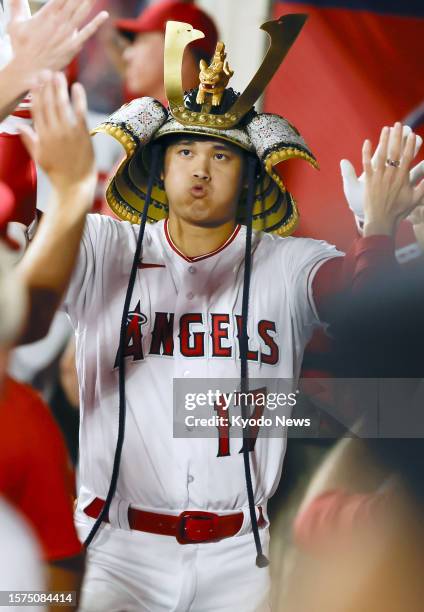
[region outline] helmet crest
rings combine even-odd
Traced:
[[[297,37],[306,19],[305,14],[284,15],[279,20],[267,22],[260,27],[269,34],[271,44],[260,67],[243,93],[239,94],[227,85],[233,73],[228,64],[224,43],[218,42],[210,65],[202,60],[200,64],[200,83],[198,88],[184,93],[182,85],[182,60],[185,48],[190,43],[204,37],[203,33],[186,23],[168,20],[165,38],[164,69],[165,88],[169,104],[168,110],[159,101],[146,97],[136,99],[119,109],[93,132],[106,132],[115,137],[124,147],[127,155],[109,184],[106,195],[108,203],[118,217],[137,223],[143,210],[147,183],[150,172],[149,162],[151,145],[162,138],[175,134],[205,135],[230,142],[247,151],[256,155],[261,165],[261,171],[257,178],[252,212],[253,229],[287,235],[295,231],[299,218],[297,204],[274,167],[281,162],[293,158],[306,159],[313,167],[318,167],[316,160],[298,131],[285,119],[277,115],[256,112],[254,106]],[[153,187],[147,219],[152,223],[168,216],[167,197],[162,184],[157,182]],[[246,223],[246,202],[242,195],[237,215],[238,222]]]

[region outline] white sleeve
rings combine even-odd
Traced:
[[[65,297],[63,301],[62,307],[68,314],[74,327],[76,327],[76,323],[83,318],[87,306],[93,299],[95,269],[96,265],[96,260],[101,254],[96,252],[99,247],[99,236],[101,223],[98,215],[88,214],[79,249],[79,253]]]
[[[284,253],[284,262],[283,262],[287,288],[293,313],[298,321],[304,326],[313,326],[321,323],[315,305],[312,292],[312,284],[319,267],[327,260],[335,257],[344,256],[342,252],[338,251],[335,246],[331,245],[324,241],[305,238],[289,238],[290,242]]]
[[[139,225],[135,226],[126,221],[120,221],[105,215],[88,214],[80,246],[78,258],[72,276],[62,307],[68,314],[75,329],[85,323],[88,319],[90,312],[96,313],[103,307],[106,299],[110,299],[117,289],[117,284],[125,277],[129,276],[136,246]]]

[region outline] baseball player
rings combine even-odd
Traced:
[[[194,42],[187,50],[184,57],[182,66],[183,84],[186,89],[197,86],[198,80],[198,64],[201,59],[209,61],[214,52],[218,36],[216,27],[211,17],[194,3],[177,0],[161,0],[145,7],[136,18],[128,19],[119,19],[114,23],[118,36],[112,40],[118,55],[117,64],[124,76],[128,99],[145,95],[149,95],[161,101],[166,101],[164,89],[163,61],[164,43],[166,24],[168,20],[177,20],[190,23],[193,27],[205,33],[205,37]],[[122,41],[126,41],[127,45],[122,52]]]
[[[138,99],[118,111],[100,128],[116,136],[128,153],[106,193],[111,207],[124,221],[87,214],[93,182],[89,141],[84,130],[82,90],[71,105],[62,76],[55,75],[33,96],[36,134],[26,127],[22,131],[28,148],[49,175],[56,189],[74,195],[72,205],[48,211],[22,266],[27,283],[52,295],[43,312],[47,321],[71,280],[63,302],[76,331],[81,414],[79,491],[76,519],[80,534],[90,545],[81,610],[230,611],[268,610],[269,576],[266,559],[269,537],[266,505],[279,480],[286,444],[286,437],[234,440],[216,430],[215,438],[191,439],[173,438],[173,379],[238,378],[245,389],[249,378],[298,378],[304,347],[314,326],[325,316],[325,301],[344,265],[340,252],[323,241],[286,237],[297,226],[297,206],[273,166],[292,156],[316,163],[304,140],[288,122],[276,115],[258,114],[251,108],[264,84],[255,80],[240,97],[227,86],[231,73],[223,45],[219,43],[211,66],[201,64],[200,87],[184,96],[177,77],[184,46],[199,33],[179,22],[168,24],[165,57],[165,74],[169,112],[154,98]],[[392,235],[397,217],[418,194],[412,191],[405,170],[412,159],[415,136],[411,137],[400,161],[400,137],[388,151],[386,129],[382,134],[378,171],[370,166],[370,142],[364,146],[364,164],[367,176],[365,233],[348,256],[354,282],[362,280],[376,261],[393,257]],[[304,18],[292,16],[263,27],[271,31],[273,51],[264,62],[283,56]],[[273,28],[285,31],[281,46]],[[77,147],[77,163],[67,164]],[[37,334],[37,319],[32,318],[33,334]],[[263,74],[272,72],[269,65],[263,67]]]

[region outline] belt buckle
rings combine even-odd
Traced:
[[[197,511],[183,511],[178,517],[176,533],[176,540],[181,544],[187,544],[200,543],[210,541],[217,539],[217,519],[219,518],[217,514],[209,512]],[[190,537],[187,533],[187,522],[191,519],[194,521],[198,521],[200,526],[202,521],[208,521],[207,533],[207,537],[197,537],[193,535]],[[204,534],[205,523],[202,525]],[[200,535],[201,531],[199,528],[198,532]],[[193,527],[194,532],[196,532],[194,525]]]

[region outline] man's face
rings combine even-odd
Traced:
[[[165,153],[164,161],[163,178],[169,204],[169,214],[193,224],[208,227],[216,227],[235,219],[238,202],[243,184],[244,166],[244,155],[238,148],[219,140],[185,140],[183,136],[182,139],[168,146]]]
[[[126,85],[130,92],[135,94],[156,95],[157,89],[163,87],[164,74],[163,69],[164,43],[164,34],[161,32],[148,32],[137,35],[133,43],[124,50],[123,57],[125,64],[125,79]]]

